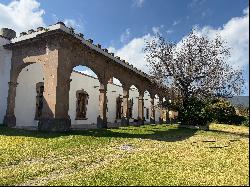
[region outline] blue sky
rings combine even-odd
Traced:
[[[248,95],[249,79],[249,32],[249,8],[248,10],[249,2],[246,0],[72,0],[68,1],[64,0],[24,0],[18,1],[4,0],[0,0],[0,27],[6,26],[12,27],[19,32],[27,30],[33,27],[35,28],[40,25],[48,26],[58,21],[63,21],[85,35],[85,38],[92,38],[95,43],[100,43],[104,47],[108,48],[137,67],[147,72],[141,49],[144,45],[142,41],[151,37],[155,32],[159,32],[165,37],[172,41],[179,42],[193,27],[197,27],[200,32],[212,35],[215,33],[221,33],[235,49],[231,63],[239,66],[245,69],[245,76],[248,82],[246,85],[247,89],[244,95]]]
[[[209,25],[213,27],[219,27],[226,23],[229,19],[242,15],[242,11],[248,6],[248,0],[209,0],[205,1],[181,0],[144,0],[139,6],[140,1],[130,0],[76,0],[66,1],[58,0],[48,1],[40,0],[41,8],[45,10],[46,13],[44,17],[46,24],[53,24],[55,20],[54,14],[59,20],[72,19],[74,20],[80,25],[77,29],[85,34],[86,37],[90,37],[107,47],[112,44],[119,48],[123,45],[120,41],[120,37],[129,27],[130,31],[130,38],[139,37],[151,31],[153,27],[158,27],[164,24],[164,29],[174,31],[170,34],[168,34],[168,38],[175,41],[179,40],[184,36],[192,29],[193,25],[197,25],[201,26]]]

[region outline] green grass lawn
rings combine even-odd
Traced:
[[[46,133],[8,129],[0,126],[0,185],[148,185],[249,185],[249,128],[240,126],[218,125],[213,124],[210,131],[201,131],[179,128],[174,125],[170,126],[162,125],[147,125],[139,127],[125,127],[117,129],[76,131],[64,134]]]

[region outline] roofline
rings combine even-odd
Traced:
[[[131,70],[145,78],[152,83],[154,83],[161,87],[161,88],[166,89],[166,87],[162,85],[159,85],[155,82],[150,79],[149,75],[142,71],[123,61],[122,60],[115,57],[109,53],[105,51],[103,51],[107,49],[102,49],[100,45],[99,44],[95,45],[91,42],[87,40],[80,36],[76,33],[72,32],[72,29],[67,27],[63,24],[60,22],[58,23],[50,26],[42,30],[36,31],[32,33],[16,38],[12,39],[10,44],[8,44],[4,45],[5,48],[10,49],[15,45],[19,45],[29,40],[33,40],[33,42],[36,37],[47,35],[63,32],[72,36],[77,39],[81,41],[81,43],[87,46],[105,56],[117,63],[130,70]]]

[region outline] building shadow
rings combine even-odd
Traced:
[[[164,126],[166,127],[161,128],[156,126],[152,126],[152,128],[147,129],[146,126],[136,127],[130,128],[132,127],[124,127],[119,129],[119,131],[110,129],[103,129],[81,130],[72,130],[68,132],[61,133],[45,132],[27,130],[7,128],[8,127],[0,127],[0,135],[9,136],[20,136],[40,138],[46,139],[72,135],[83,136],[90,136],[100,138],[115,138],[134,139],[155,140],[160,141],[171,142],[182,141],[189,138],[193,136],[197,131],[196,129],[188,129],[175,127],[171,128]],[[143,131],[139,131],[139,134],[137,128],[143,128]]]

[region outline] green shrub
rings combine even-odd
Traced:
[[[229,103],[231,102],[221,99],[217,99],[219,100],[214,100],[210,106],[210,112],[212,115],[213,120],[218,123],[230,124],[234,124],[232,123],[239,121],[239,119],[237,119],[236,111],[234,107]]]
[[[236,108],[238,115],[245,116],[249,116],[249,107],[243,106],[244,105],[240,105],[236,107]]]
[[[249,127],[249,116],[248,116],[246,117],[245,118],[245,119],[242,123],[242,125]]]
[[[234,124],[238,125],[242,124],[246,121],[246,117],[244,116],[234,115],[236,116],[232,116],[230,121],[231,123],[229,124]]]
[[[234,106],[231,105],[230,102],[223,99],[219,99],[212,101],[209,108],[210,112],[211,115],[214,122],[222,124],[234,124],[239,125],[248,122],[244,122],[247,120],[245,116],[238,115]]]
[[[188,99],[179,110],[180,114],[180,118],[181,124],[186,125],[197,125],[204,126],[212,120],[210,112],[209,107],[206,102],[205,102],[194,97],[192,97]]]

